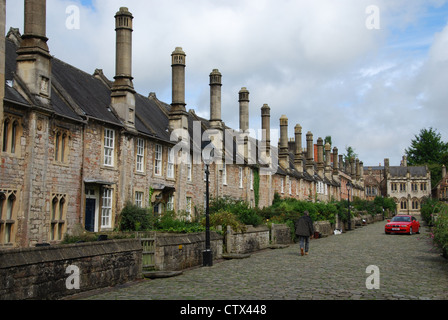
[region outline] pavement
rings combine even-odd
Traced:
[[[295,244],[283,249],[269,249],[254,253],[248,259],[239,259],[215,261],[213,267],[199,267],[187,270],[177,277],[158,279],[147,279],[122,286],[84,295],[79,300],[186,300],[190,301],[221,300],[233,301],[244,300],[270,301],[313,300],[448,300],[448,260],[442,257],[437,249],[433,247],[428,228],[423,226],[420,234],[408,235],[385,235],[384,230],[385,222],[377,222],[345,233],[324,238],[311,240],[309,256],[301,256],[299,244]]]

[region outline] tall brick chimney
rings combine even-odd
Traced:
[[[268,160],[269,159],[271,154],[270,149],[270,142],[271,144],[270,137],[270,108],[268,104],[264,104],[261,109],[262,125],[262,142],[261,153],[262,159]]]
[[[296,171],[299,172],[303,172],[303,158],[302,137],[302,128],[298,123],[295,127],[295,145],[294,162],[294,166]]]
[[[222,80],[222,76],[218,69],[214,69],[210,74],[210,122],[211,128],[216,129],[222,129],[221,106],[221,94]]]
[[[339,148],[335,147],[333,149],[333,177],[337,179],[339,175],[339,160],[338,149]]]
[[[307,173],[311,175],[314,175],[314,149],[313,138],[313,134],[309,131],[306,136],[307,144],[307,150],[306,169]]]
[[[188,129],[188,121],[186,109],[185,96],[185,77],[186,59],[186,55],[181,47],[176,47],[171,56],[172,64],[172,97],[171,110],[169,114],[169,126],[171,131],[177,129]]]
[[[280,136],[279,157],[279,163],[284,169],[289,170],[290,165],[289,162],[289,158],[288,137],[288,118],[284,115],[282,115],[280,119]]]
[[[121,7],[115,16],[116,44],[116,74],[114,78],[115,80],[112,86],[111,100],[111,104],[114,109],[127,128],[131,130],[135,130],[135,92],[132,80],[132,36],[133,16],[126,7]]]
[[[317,167],[318,175],[321,177],[323,177],[324,173],[324,149],[323,140],[320,136],[317,141]]]
[[[24,27],[24,32],[20,46],[17,52],[17,68],[16,72],[18,77],[23,81],[32,95],[44,106],[49,107],[51,95],[51,57],[47,43],[48,39],[46,36],[46,0],[25,0],[24,6],[25,10]]]
[[[246,87],[243,87],[239,92],[239,105],[240,125],[240,131],[246,132],[249,128],[249,101],[250,103],[249,96],[249,92]]]

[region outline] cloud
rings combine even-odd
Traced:
[[[299,0],[216,0],[149,0],[95,0],[89,1],[47,0],[47,32],[51,53],[62,60],[90,73],[97,68],[103,69],[108,78],[113,78],[115,71],[115,44],[114,15],[121,6],[127,6],[134,16],[133,49],[133,68],[134,84],[138,92],[144,95],[154,91],[163,102],[171,103],[171,52],[180,45],[187,54],[186,85],[187,108],[193,108],[200,116],[209,117],[209,73],[216,68],[223,74],[222,101],[222,120],[234,128],[238,128],[238,91],[245,86],[250,92],[250,126],[256,130],[261,126],[260,107],[267,102],[271,107],[271,128],[278,129],[280,115],[286,114],[289,119],[289,131],[292,138],[295,124],[300,122],[305,132],[312,131],[316,138],[331,135],[334,144],[343,153],[346,146],[352,146],[365,164],[375,165],[387,158],[398,164],[405,149],[422,127],[431,126],[440,129],[443,139],[448,133],[442,120],[447,116],[446,100],[448,31],[440,11],[447,12],[445,0],[376,0],[321,0],[317,1]],[[8,26],[23,27],[23,3],[14,0],[7,5]],[[366,7],[373,4],[380,8],[381,28],[373,31],[366,28]],[[68,30],[65,26],[67,15],[64,9],[71,4],[80,6],[80,29]]]

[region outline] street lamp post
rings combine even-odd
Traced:
[[[350,191],[352,186],[350,182],[350,180],[346,185],[348,193],[348,230],[351,230],[351,219],[350,202]]]
[[[203,252],[203,267],[211,267],[213,264],[213,257],[211,249],[210,238],[210,230],[209,207],[209,176],[210,174],[209,167],[212,155],[212,152],[204,157],[206,180],[206,228],[205,237],[206,235],[205,244],[205,249]]]

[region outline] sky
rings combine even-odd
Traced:
[[[250,114],[249,127],[257,132],[261,125],[261,107],[267,103],[271,109],[271,129],[279,129],[279,119],[283,114],[289,118],[289,137],[293,139],[296,123],[303,127],[303,146],[307,131],[313,132],[314,138],[331,136],[333,147],[339,148],[339,154],[345,154],[348,146],[352,147],[365,167],[382,165],[387,157],[392,165],[399,165],[405,151],[422,129],[431,127],[441,134],[443,142],[448,140],[448,0],[179,0],[47,0],[47,33],[50,54],[92,75],[98,67],[111,80],[115,74],[115,25],[114,16],[121,6],[128,7],[134,17],[133,46],[133,74],[135,90],[145,96],[154,91],[161,101],[171,104],[171,54],[176,47],[182,47],[186,54],[186,107],[193,110],[202,117],[209,118],[210,100],[209,73],[216,68],[222,73],[222,120],[230,127],[238,129],[238,91],[245,86],[250,92]],[[23,33],[23,1],[11,0],[7,2],[7,27],[17,27]]]

